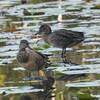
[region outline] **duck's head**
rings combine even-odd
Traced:
[[[21,40],[20,42],[19,49],[22,50],[28,47],[29,47],[29,42],[26,40]]]
[[[47,24],[42,24],[39,29],[39,30],[36,34],[42,35],[43,34],[49,35],[51,32],[51,27]]]

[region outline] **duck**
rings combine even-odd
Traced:
[[[20,41],[19,50],[17,54],[17,58],[16,56],[17,60],[17,62],[23,67],[24,67],[28,70],[30,71],[35,70],[36,71],[38,76],[45,76],[44,72],[41,70],[46,66],[47,62],[47,58],[48,60],[47,56],[41,53],[34,50],[29,46],[29,42],[28,41],[23,39],[23,40]]]
[[[42,35],[41,36],[41,38],[47,43],[53,46],[54,47],[61,48],[62,50],[62,54],[61,55],[63,59],[64,57],[64,56],[66,52],[66,48],[75,46],[76,45],[80,43],[84,40],[84,32],[72,31],[73,30],[60,29],[53,31],[52,30],[50,26],[51,25],[46,24],[42,24],[39,28],[38,32],[36,34]]]

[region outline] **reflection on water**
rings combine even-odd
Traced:
[[[22,5],[20,0],[4,0],[6,1],[1,0],[0,3],[0,95],[0,100],[20,100],[20,97],[24,95],[23,94],[27,95],[36,100],[39,100],[40,98],[44,100],[44,97],[46,97],[43,92],[43,88],[37,87],[36,85],[40,86],[39,85],[43,84],[41,79],[37,79],[34,75],[35,75],[35,72],[32,73],[32,80],[28,79],[27,76],[28,72],[17,63],[16,59],[16,55],[18,51],[18,46],[21,39],[27,39],[32,47],[41,52],[47,54],[53,54],[53,55],[49,57],[50,63],[49,67],[45,70],[44,68],[44,71],[48,73],[56,79],[55,83],[52,90],[48,91],[50,95],[48,95],[46,99],[48,100],[98,100],[100,99],[100,88],[99,90],[100,84],[100,74],[99,76],[100,70],[100,9],[100,1],[98,0],[62,0],[64,1],[58,0],[59,1],[54,0],[50,1],[51,0],[43,0],[41,3],[41,0],[27,0],[27,5],[26,3],[22,3]],[[61,49],[52,47],[42,41],[41,37],[35,36],[35,34],[38,30],[38,29],[41,24],[42,23],[46,23],[50,24],[53,30],[56,30],[62,28],[79,31],[81,31],[85,32],[85,41],[78,45],[72,48],[67,48],[66,57],[72,64],[64,64],[63,65],[60,53],[61,55]],[[74,76],[80,74],[84,74],[85,75],[79,75],[82,77]],[[52,96],[52,99],[51,98],[47,98]],[[39,42],[36,41],[40,40]]]

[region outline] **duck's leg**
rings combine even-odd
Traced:
[[[61,58],[62,56],[63,63],[67,63],[68,62],[65,55],[66,53],[66,48],[63,48],[62,51]]]
[[[62,57],[63,63],[71,64],[71,61],[67,59],[66,58],[66,48],[63,48],[62,51]]]
[[[27,69],[27,71],[26,69],[24,73],[26,74],[24,76],[26,80],[30,80],[31,76],[31,71]]]
[[[62,51],[61,57],[64,58],[65,57],[66,49],[67,48],[63,48]]]
[[[30,75],[32,75],[30,70],[28,70],[25,72],[25,76],[24,80],[29,82],[29,85],[32,85],[32,81],[31,83],[32,79],[32,76]]]
[[[71,62],[70,58],[69,60],[67,59],[66,58],[66,48],[63,48],[62,50],[62,54],[61,55],[63,63],[66,63],[72,65],[79,65],[76,63]]]
[[[31,73],[32,72],[28,71],[28,78],[31,78]]]

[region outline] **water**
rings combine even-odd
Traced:
[[[100,74],[100,19],[100,1],[98,0],[66,0],[60,1],[62,0],[56,1],[52,0],[51,2],[46,0],[42,2],[39,0],[33,0],[33,2],[29,0],[27,4],[21,4],[19,0],[1,0],[0,3],[0,95],[0,100],[19,100],[20,97],[24,94],[28,95],[36,99],[34,100],[39,100],[38,96],[41,91],[43,91],[43,88],[41,88],[35,87],[36,84],[40,84],[43,82],[40,80],[36,80],[33,71],[33,76],[32,80],[27,79],[27,70],[25,69],[16,62],[16,55],[18,51],[18,48],[20,40],[25,39],[29,41],[31,46],[40,52],[47,54],[52,54],[54,55],[49,58],[51,63],[52,63],[47,69],[55,79],[55,81],[56,81],[54,85],[56,89],[57,90],[53,90],[53,92],[56,96],[51,99],[60,100],[99,100],[100,98]],[[41,24],[42,23],[46,23],[50,24],[52,29],[55,30],[62,28],[67,29],[78,31],[82,31],[85,32],[85,40],[79,45],[71,48],[67,48],[66,57],[69,60],[74,64],[67,64],[61,63],[62,60],[60,55],[62,50],[58,48],[54,48],[43,42],[40,37],[35,36],[35,34],[38,30],[38,29]],[[74,79],[70,76],[74,74],[76,75],[81,74],[86,74],[82,76]],[[25,14],[23,11],[24,8],[27,9],[30,14]],[[37,43],[38,39],[40,41]],[[41,100],[42,100],[42,96],[41,95]]]

